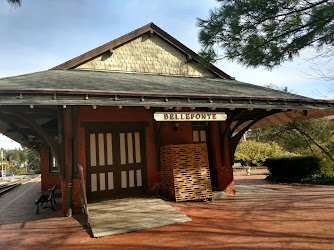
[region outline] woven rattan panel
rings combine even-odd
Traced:
[[[167,145],[161,148],[161,159],[162,191],[163,195],[173,198],[177,201],[184,201],[208,199],[212,199],[212,190],[209,166],[207,149],[207,145],[204,143],[202,144],[193,144],[171,145]]]
[[[162,186],[161,184],[162,195],[167,196],[165,197],[175,198],[174,180],[173,171],[173,164],[171,150],[172,145],[167,145],[163,147],[162,146],[160,155],[161,165],[161,180]]]

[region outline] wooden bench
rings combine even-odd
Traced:
[[[53,207],[53,203],[56,204],[55,197],[56,185],[54,185],[52,189],[50,189],[48,190],[52,192],[49,194],[42,194],[35,202],[36,206],[37,204],[37,209],[36,214],[38,214],[40,210],[40,209],[45,208],[43,209],[50,208],[54,211],[55,211],[55,208]],[[50,202],[50,206],[49,204]]]

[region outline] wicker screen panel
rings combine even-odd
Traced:
[[[175,198],[174,180],[173,171],[173,164],[171,150],[172,145],[167,145],[161,148],[160,160],[161,162],[161,185],[162,195],[167,196],[165,197]]]
[[[173,198],[177,201],[184,201],[208,199],[212,199],[212,190],[209,166],[208,158],[207,145],[204,143],[200,144],[192,144],[172,145],[168,145],[161,148],[161,163],[162,185],[162,189],[163,195]]]

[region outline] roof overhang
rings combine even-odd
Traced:
[[[236,81],[215,79],[163,76],[108,72],[110,73],[72,70],[54,70],[0,79],[0,130],[13,139],[28,147],[35,146],[40,142],[33,130],[29,130],[29,125],[24,122],[15,122],[15,115],[23,114],[27,117],[33,119],[42,127],[51,130],[53,137],[57,136],[55,121],[60,117],[50,117],[51,113],[60,114],[60,110],[65,110],[70,107],[77,106],[90,106],[95,110],[100,106],[108,106],[121,108],[126,107],[140,107],[160,111],[168,110],[185,111],[203,111],[210,112],[215,110],[225,112],[228,116],[232,116],[241,111],[239,116],[235,119],[231,125],[238,123],[235,132],[245,127],[255,119],[259,119],[251,128],[267,126],[295,121],[322,117],[334,114],[334,101],[314,99],[261,87]]]
[[[95,109],[99,106],[132,107],[157,108],[164,108],[164,110],[187,108],[191,109],[224,110],[232,111],[238,109],[244,109],[250,112],[255,111],[267,111],[276,110],[281,112],[272,115],[258,122],[254,127],[260,127],[300,120],[322,117],[334,114],[334,101],[326,100],[320,100],[308,98],[283,98],[271,97],[251,96],[215,95],[184,93],[167,93],[163,94],[143,92],[100,91],[92,90],[52,89],[42,88],[44,89],[0,89],[0,106],[26,106],[32,108],[46,106],[60,106],[64,108],[68,106],[91,106]]]
[[[288,109],[295,110],[325,110],[330,111],[334,109],[334,101],[328,100],[305,98],[270,97],[258,96],[225,95],[217,94],[171,93],[137,92],[131,91],[118,91],[78,89],[28,88],[24,89],[4,88],[0,88],[0,105],[37,105],[41,106],[46,105],[88,105],[111,106],[140,106],[176,108],[186,107],[205,108],[216,108],[231,109],[242,108],[251,110],[254,109],[264,109],[268,110],[275,109],[281,109],[286,112]]]

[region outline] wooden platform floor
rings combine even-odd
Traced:
[[[89,223],[94,237],[98,238],[105,236],[131,232],[170,225],[178,223],[188,222],[192,221],[191,219],[177,210],[173,207],[169,205],[164,201],[158,198],[146,197],[133,197],[129,198],[124,198],[109,200],[105,200],[88,204],[89,214]]]
[[[287,184],[271,183],[264,180],[265,175],[255,175],[256,172],[252,170],[251,175],[247,176],[245,171],[234,173],[236,185],[246,185],[267,188],[276,190],[267,192],[238,193],[234,196],[228,196],[222,200],[210,202],[166,202],[192,219],[192,222],[178,224],[134,232],[103,237],[98,239],[92,238],[90,229],[86,227],[86,217],[82,214],[76,214],[72,217],[62,217],[61,208],[61,199],[57,199],[56,212],[49,209],[42,210],[40,214],[35,215],[36,207],[34,202],[39,195],[41,185],[40,178],[25,184],[0,198],[0,249],[31,250],[45,248],[55,250],[69,249],[73,250],[110,249],[134,250],[159,249],[211,249],[250,250],[267,249],[265,250],[288,249],[298,250],[305,249],[334,249],[334,186],[320,186],[301,184]]]

